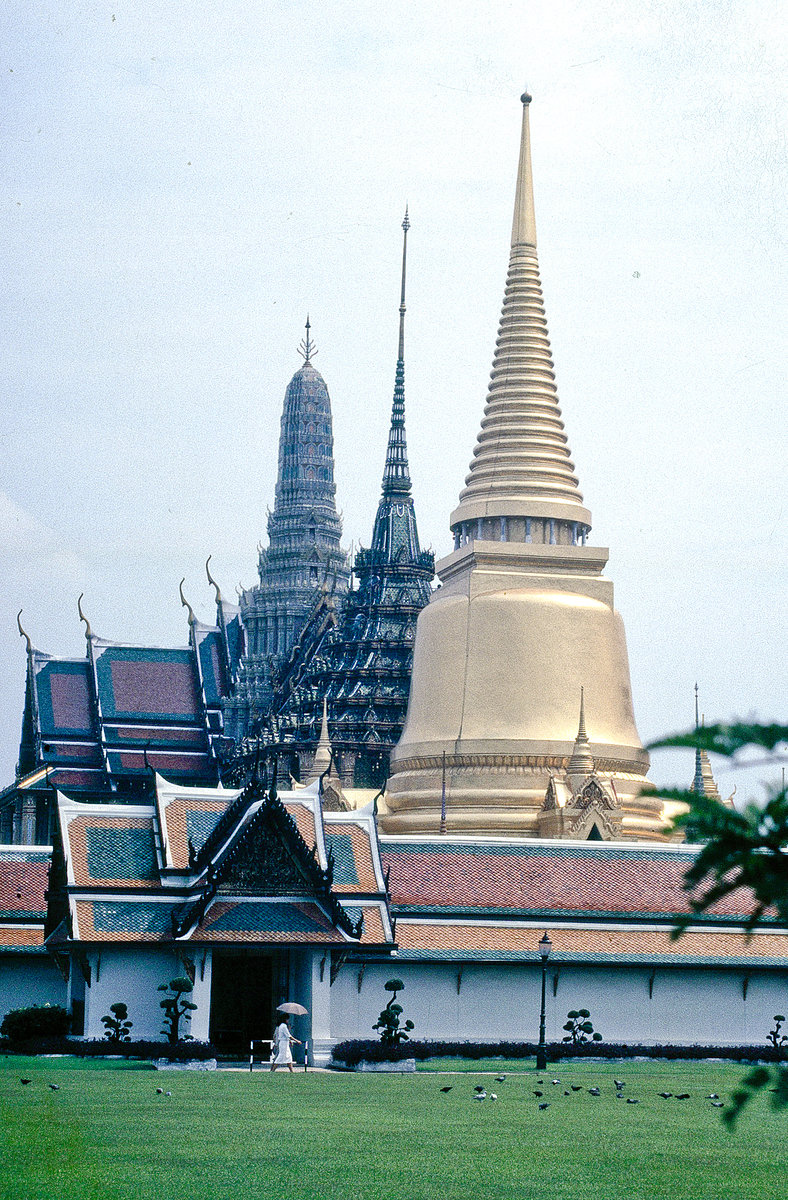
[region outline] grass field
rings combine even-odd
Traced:
[[[523,1200],[735,1200],[784,1200],[788,1193],[788,1114],[773,1114],[764,1096],[754,1101],[731,1134],[705,1096],[712,1091],[724,1096],[743,1074],[737,1065],[685,1063],[570,1064],[538,1076],[521,1062],[494,1066],[514,1071],[499,1085],[477,1064],[453,1063],[458,1075],[438,1075],[427,1071],[409,1075],[153,1072],[144,1065],[0,1058],[0,1198],[11,1200],[301,1200],[336,1196],[342,1200],[457,1200],[473,1196]],[[615,1099],[614,1077],[625,1081],[625,1094],[640,1099],[636,1106]],[[472,1099],[476,1082],[497,1093],[498,1101]],[[659,1091],[691,1092],[688,1101],[661,1100]],[[537,1079],[543,1079],[547,1111],[538,1111]],[[586,1088],[598,1084],[602,1096],[592,1098]],[[573,1082],[584,1090],[562,1094]],[[170,1097],[156,1095],[156,1086],[172,1092]]]

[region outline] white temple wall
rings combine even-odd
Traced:
[[[158,986],[186,973],[176,954],[168,950],[141,948],[130,949],[122,947],[107,947],[88,953],[91,975],[90,986],[85,988],[85,1013],[84,1038],[103,1038],[105,1031],[100,1018],[109,1013],[112,1003],[123,1002],[127,1005],[129,1018],[133,1023],[131,1039],[157,1040],[162,1037],[163,1014],[159,1004],[164,994],[158,992]],[[72,970],[79,971],[79,966],[73,962]],[[185,1031],[198,1035],[186,1026]]]
[[[49,955],[0,955],[0,1023],[8,1011],[38,1005],[66,1005],[67,986]]]
[[[546,1001],[546,1040],[560,1042],[569,1009],[588,1008],[594,1026],[606,1041],[651,1044],[764,1044],[775,1014],[788,1009],[788,964],[785,972],[722,968],[669,968],[552,964],[548,965]],[[358,963],[342,967],[331,990],[331,1034],[334,1041],[377,1038],[372,1027],[389,998],[383,984],[395,976],[406,984],[398,999],[403,1007],[403,1019],[414,1020],[413,1039],[476,1041],[534,1041],[538,1040],[541,979],[540,967],[532,964],[426,964],[393,962],[368,965],[362,974]]]

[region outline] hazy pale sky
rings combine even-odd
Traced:
[[[52,654],[82,656],[85,643],[75,604],[80,591],[95,633],[122,642],[183,645],[188,632],[178,581],[201,618],[213,619],[205,557],[227,595],[256,581],[256,553],[273,500],[280,411],[308,311],[333,405],[337,488],[347,544],[369,543],[383,465],[395,363],[402,213],[410,205],[406,379],[408,444],[421,539],[441,556],[450,549],[448,519],[464,480],[481,418],[506,274],[523,87],[529,87],[540,263],[561,403],[582,490],[594,517],[593,542],[611,547],[609,568],[627,630],[636,716],[644,741],[689,724],[696,678],[707,717],[786,718],[787,551],[785,391],[788,18],[783,0],[609,0],[603,6],[566,0],[415,2],[231,0],[212,6],[145,0],[9,0],[2,54],[2,466],[0,488],[0,786],[13,780],[23,708],[25,657],[14,619],[19,608],[35,646]],[[691,759],[661,755],[651,771],[658,783],[691,778]]]

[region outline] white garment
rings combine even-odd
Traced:
[[[276,1029],[274,1034],[275,1064],[280,1065],[286,1065],[293,1062],[293,1058],[290,1045],[291,1031],[286,1023],[282,1022]]]

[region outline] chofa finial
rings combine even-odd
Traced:
[[[89,621],[85,615],[82,606],[82,600],[85,593],[81,593],[78,599],[78,612],[80,620],[85,624],[85,633],[86,639],[90,639],[92,636],[92,630]]]
[[[310,331],[311,327],[310,323],[309,314],[307,317],[305,327],[306,332],[304,338],[298,348],[298,352],[304,359],[305,365],[309,364],[312,357],[318,352],[316,347],[310,336]]]
[[[209,567],[212,555],[209,555],[205,563],[207,577],[209,584],[214,587],[216,595],[216,602],[218,606],[222,603],[222,595],[218,584],[212,576]]]
[[[188,616],[188,622],[191,627],[196,623],[196,618],[193,610],[191,606],[184,596],[183,587],[183,583],[186,581],[184,576],[180,582],[179,589],[180,597],[182,605],[187,608]]]
[[[30,637],[23,628],[21,624],[21,616],[24,609],[20,609],[17,615],[17,623],[20,636],[24,637],[26,641],[27,654],[32,653],[32,643]]]

